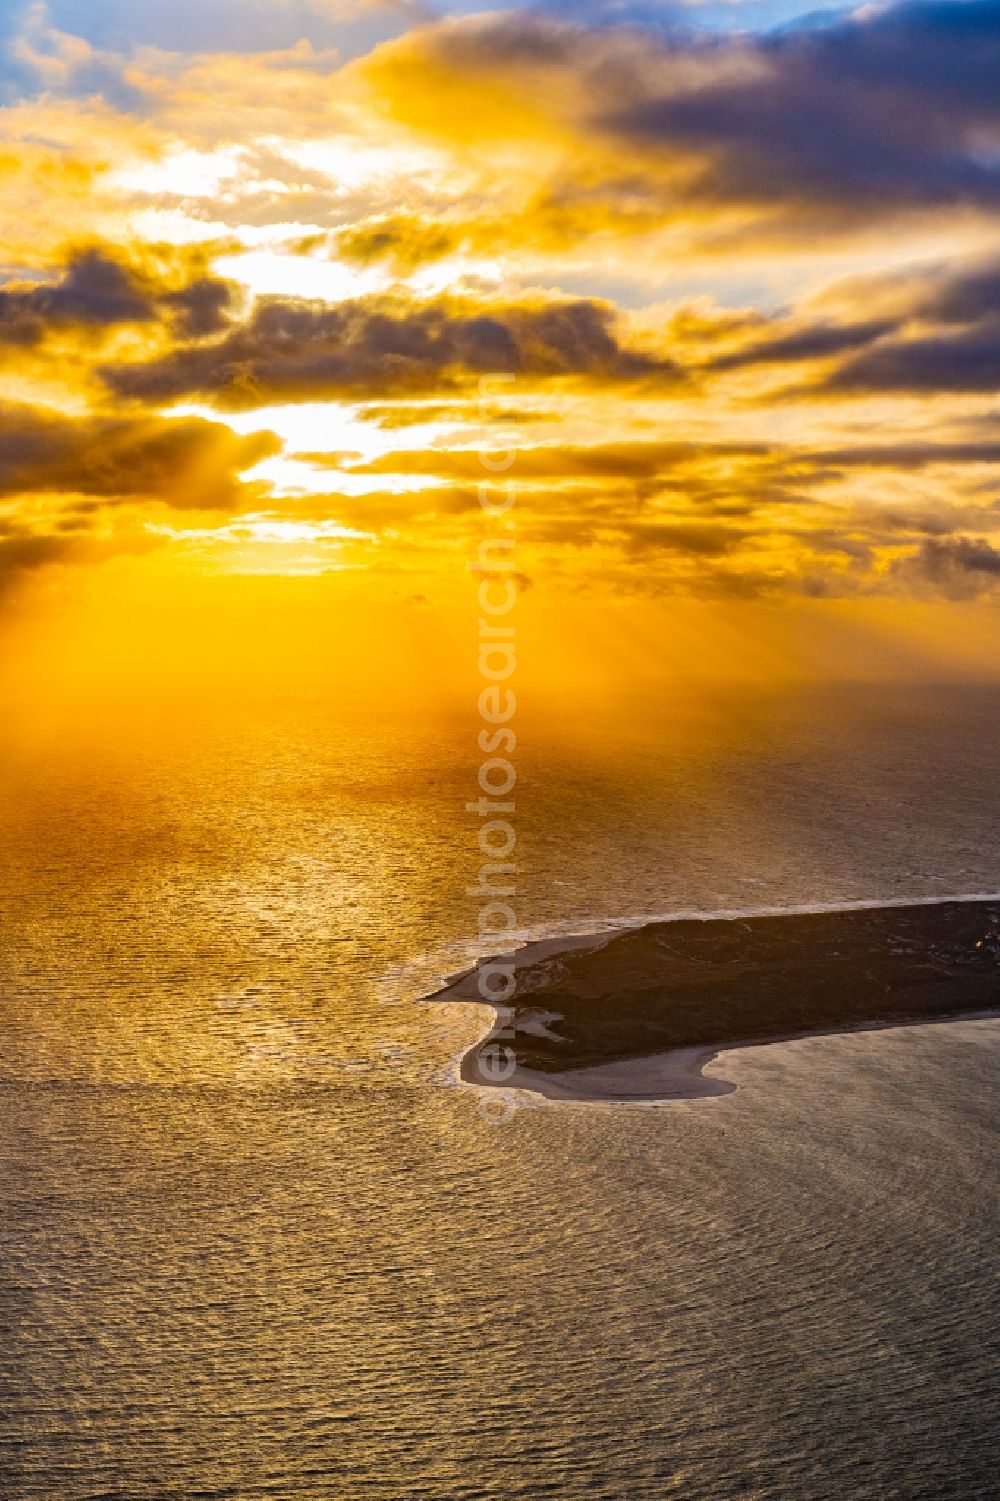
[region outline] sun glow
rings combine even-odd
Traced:
[[[217,273],[239,283],[258,296],[284,296],[316,299],[333,303],[373,292],[386,283],[386,279],[377,269],[356,267],[332,261],[321,253],[308,255],[285,253],[275,249],[260,248],[221,256],[214,262]]]
[[[215,199],[237,181],[245,167],[247,151],[243,146],[233,145],[206,151],[179,146],[172,148],[157,160],[122,167],[109,174],[108,185],[112,190],[152,197],[173,197],[183,199]]]
[[[271,432],[283,440],[284,452],[257,464],[243,474],[246,480],[266,483],[280,497],[329,494],[356,497],[381,493],[398,495],[433,490],[445,482],[437,476],[410,472],[368,474],[351,471],[353,465],[367,464],[399,449],[399,434],[359,415],[359,406],[330,402],[258,408],[248,413],[221,413],[200,404],[183,404],[167,410],[174,418],[197,417],[222,423],[241,436]],[[454,434],[454,424],[438,422],[410,424],[406,430],[406,449],[424,454]],[[332,462],[328,466],[309,461],[309,455],[330,455]]]
[[[374,597],[419,573],[419,609],[457,596],[481,542],[483,483],[517,487],[517,574],[533,603],[551,596],[585,602],[565,618],[603,632],[615,600],[634,623],[657,600],[650,640],[619,622],[615,670],[639,675],[641,658],[729,654],[736,639],[666,629],[693,602],[757,608],[789,632],[804,600],[844,624],[879,599],[930,662],[931,648],[906,611],[919,602],[959,614],[1000,590],[995,443],[996,271],[1000,253],[994,203],[970,168],[959,200],[940,196],[948,174],[915,127],[908,94],[885,100],[866,75],[852,79],[852,118],[876,177],[846,171],[840,127],[829,139],[786,49],[718,31],[710,48],[679,34],[494,14],[409,25],[398,11],[398,34],[351,61],[313,46],[129,57],[58,43],[58,80],[5,112],[0,145],[0,205],[13,228],[0,295],[0,609],[131,559],[162,594],[187,591],[196,572],[353,570]],[[820,25],[833,47],[877,37],[888,13],[873,8]],[[931,112],[957,162],[967,150],[967,122],[944,94]],[[767,129],[770,76],[796,130],[777,155]],[[899,662],[897,638],[865,628],[883,657]],[[899,140],[885,147],[886,110],[897,105]]]
[[[326,179],[338,196],[360,193],[377,194],[391,189],[396,196],[407,196],[421,189],[428,189],[441,179],[453,182],[453,165],[445,152],[430,146],[396,140],[385,144],[359,136],[300,141],[286,139],[275,143],[291,162]],[[362,129],[370,129],[370,122],[365,122]]]
[[[334,504],[336,496],[359,497],[380,494],[403,495],[442,488],[444,482],[435,476],[380,472],[373,475],[355,473],[341,466],[331,470],[319,467],[291,456],[280,456],[261,462],[245,474],[247,480],[267,483],[276,497],[315,496],[330,495]]]

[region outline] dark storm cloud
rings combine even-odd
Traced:
[[[846,392],[907,391],[925,393],[986,393],[1000,390],[1000,324],[999,320],[988,325],[959,333],[944,333],[928,337],[899,339],[866,351],[849,360],[830,376],[825,384],[827,389]]]
[[[925,539],[914,554],[896,562],[893,572],[906,586],[918,592],[955,599],[970,599],[995,590],[1000,582],[1000,552],[985,539],[972,537],[946,538],[932,538]]]
[[[798,362],[828,357],[866,346],[891,331],[896,326],[893,320],[878,320],[852,325],[820,325],[802,328],[785,335],[763,340],[746,348],[714,358],[708,365],[709,369],[717,371],[733,370],[762,364]]]
[[[942,286],[927,296],[920,309],[924,316],[943,322],[960,323],[972,323],[988,317],[1000,315],[1000,265],[992,264],[945,278]]]
[[[583,98],[576,123],[594,140],[614,140],[628,164],[628,201],[645,175],[642,191],[666,210],[692,200],[711,208],[753,204],[773,227],[854,225],[867,216],[952,205],[1000,208],[1000,161],[994,148],[1000,117],[1000,0],[935,0],[834,14],[811,25],[760,35],[645,26],[641,9],[623,26],[592,26],[537,13],[471,18],[441,27],[422,41],[424,52],[459,75],[510,78],[514,87],[527,76],[552,99]],[[601,190],[613,200],[615,184],[608,180]]]
[[[198,393],[233,409],[250,407],[276,399],[304,400],[342,392],[375,395],[454,387],[470,375],[509,372],[524,375],[629,379],[654,374],[677,376],[677,366],[623,348],[615,334],[613,309],[591,300],[495,305],[439,301],[421,304],[390,297],[373,296],[333,305],[280,298],[260,298],[248,320],[214,343],[176,350],[152,363],[110,366],[102,373],[109,386],[121,395],[162,401]]]
[[[42,492],[85,495],[114,500],[151,497],[177,508],[229,507],[238,495],[238,473],[279,450],[278,441],[268,432],[240,438],[224,425],[196,419],[90,417],[73,421],[24,405],[0,406],[0,497]]]
[[[61,536],[20,533],[6,533],[0,528],[0,600],[20,577],[40,567],[67,559],[73,553],[76,544],[73,539]]]
[[[802,210],[821,202],[851,211],[957,203],[1000,204],[1000,160],[983,143],[1000,124],[1000,0],[965,0],[961,3],[912,4],[836,19],[826,27],[716,43],[717,68],[705,40],[669,44],[668,53],[686,52],[708,62],[704,82],[664,88],[603,116],[604,123],[620,136],[646,148],[696,152],[703,164],[695,195],[730,202],[789,202]]]
[[[232,288],[225,282],[212,276],[202,276],[176,291],[163,293],[158,300],[161,307],[174,317],[176,333],[184,338],[201,338],[220,331],[225,326],[227,313],[232,303]]]
[[[732,526],[775,507],[808,509],[828,485],[842,482],[847,472],[870,471],[872,475],[917,473],[937,467],[1000,466],[1000,442],[929,442],[916,440],[815,449],[759,444],[628,440],[603,444],[533,443],[517,452],[517,476],[534,508],[567,507],[605,517],[675,505],[696,508],[700,518],[726,519]],[[353,476],[405,473],[474,486],[482,471],[479,452],[421,447],[391,451],[360,463],[348,459],[345,467]],[[321,467],[342,468],[345,457],[304,453],[296,456]],[[890,530],[898,530],[894,518],[886,523]]]
[[[961,538],[949,541],[928,538],[922,545],[919,554],[927,570],[956,569],[966,573],[990,575],[1000,577],[1000,552],[983,539]]]
[[[148,296],[138,288],[123,267],[96,250],[88,250],[75,257],[58,283],[0,289],[0,342],[29,345],[39,342],[50,328],[77,325],[85,327],[104,327],[120,323],[150,321],[156,314]]]
[[[21,284],[0,288],[0,345],[36,346],[51,330],[74,328],[95,330],[131,323],[147,323],[164,317],[172,320],[178,333],[185,337],[198,337],[219,330],[232,293],[228,285],[215,277],[199,276],[177,290],[166,290],[116,260],[103,249],[94,247],[77,252],[70,260],[60,280],[51,283]]]
[[[913,471],[939,464],[977,464],[1000,465],[1000,442],[983,443],[979,442],[903,442],[888,444],[859,444],[853,447],[811,451],[803,456],[810,464],[833,471],[843,468],[889,469],[899,471]]]
[[[824,389],[846,392],[909,391],[928,393],[949,391],[977,393],[1000,388],[1000,266],[994,261],[959,269],[938,263],[891,277],[860,278],[841,284],[853,305],[887,299],[898,308],[890,318],[837,322],[789,313],[750,329],[747,341],[708,360],[701,368],[715,372],[844,356],[824,381]]]

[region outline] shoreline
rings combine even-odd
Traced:
[[[517,1066],[510,1078],[498,1084],[479,1077],[474,1068],[480,1051],[496,1034],[508,1017],[500,1015],[490,1002],[483,1002],[495,1014],[482,1037],[453,1058],[459,1082],[475,1090],[527,1093],[553,1103],[648,1106],[721,1098],[737,1092],[739,1086],[732,1081],[704,1075],[702,1070],[713,1061],[731,1053],[789,1043],[964,1022],[1000,1020],[1000,1007],[932,1018],[870,1022],[836,1028],[743,1040],[701,1047],[679,1048],[551,1074]]]
[[[501,1005],[481,997],[478,987],[479,965],[456,976],[424,1000],[439,1003],[457,1002],[485,1006],[492,1015],[483,1034],[451,1060],[453,1075],[462,1086],[504,1094],[521,1093],[552,1103],[646,1106],[726,1097],[738,1089],[732,1081],[703,1074],[704,1068],[725,1053],[783,1042],[968,1020],[991,1020],[1000,1016],[1000,1005],[961,1006],[943,1013],[845,1019],[843,1023],[707,1041],[616,1055],[580,1066],[532,1068],[517,1058],[511,1071],[502,1081],[484,1076],[478,1064],[483,1050],[517,1018],[520,1033],[559,1042],[565,1040],[548,1030],[548,1022],[565,1020],[561,1012],[546,1009],[545,991],[562,975],[561,961],[568,956],[585,960],[625,935],[656,942],[654,930],[672,923],[724,924],[748,919],[864,913],[998,902],[996,894],[979,893],[933,898],[908,898],[732,911],[725,914],[687,913],[643,923],[629,923],[602,931],[532,940],[506,953],[527,971],[528,985],[518,992],[524,999],[541,990],[541,1007]]]

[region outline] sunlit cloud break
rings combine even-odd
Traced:
[[[1000,453],[995,427],[1000,351],[1000,4],[969,0],[861,9],[770,31],[699,29],[697,9],[667,26],[636,12],[571,18],[557,9],[435,16],[407,7],[253,7],[254,38],[234,8],[210,7],[211,25],[156,37],[139,22],[75,33],[67,10],[31,8],[8,39],[0,187],[10,231],[0,285],[0,397],[5,438],[1,459],[0,586],[7,592],[128,557],[182,588],[196,557],[212,573],[246,566],[234,542],[267,544],[270,567],[294,576],[329,557],[381,583],[418,571],[425,596],[447,595],[461,553],[475,542],[475,455],[484,442],[475,393],[484,374],[517,376],[521,557],[536,586],[630,598],[958,601],[992,597],[1000,579]]]

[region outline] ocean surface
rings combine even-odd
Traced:
[[[455,1075],[454,1058],[485,1030],[485,1011],[419,1000],[473,957],[477,821],[463,806],[478,795],[474,719],[356,722],[345,708],[286,705],[265,715],[206,715],[122,734],[2,741],[0,776],[0,1489],[4,1501],[361,1501],[585,1500],[988,1501],[1000,1475],[997,1140],[1000,1021],[981,1020],[800,1041],[733,1053],[708,1066],[740,1087],[727,1097],[650,1108],[526,1105],[497,1125]],[[660,709],[622,726],[521,727],[517,912],[526,937],[581,932],[646,916],[1000,891],[1000,691],[956,688],[808,690]]]

